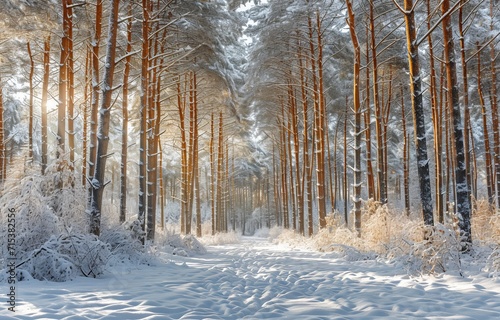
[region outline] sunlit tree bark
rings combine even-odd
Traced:
[[[362,137],[361,124],[361,112],[360,89],[360,77],[361,55],[360,47],[355,28],[355,17],[352,5],[350,1],[346,0],[348,12],[348,22],[354,53],[353,87],[353,99],[354,127],[354,164],[353,168],[354,174],[353,192],[354,212],[354,227],[359,237],[361,234],[361,188],[362,184],[361,177],[361,141]]]

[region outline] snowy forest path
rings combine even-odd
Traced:
[[[334,253],[325,253],[296,249],[271,243],[266,239],[243,236],[241,243],[208,247],[208,253],[191,257],[170,256],[167,262],[135,270],[126,267],[112,270],[105,278],[97,279],[79,278],[71,282],[59,283],[31,281],[19,283],[17,317],[1,315],[0,319],[241,319],[287,318],[292,319],[371,319],[375,318],[394,319],[500,319],[500,287],[491,278],[480,282],[457,276],[446,275],[439,278],[411,279],[398,268],[372,260],[348,261],[341,259]]]

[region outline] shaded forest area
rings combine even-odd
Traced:
[[[26,262],[40,255],[41,249],[94,252],[91,265],[104,258],[103,250],[90,250],[95,244],[110,251],[129,241],[131,246],[153,242],[175,225],[180,234],[215,234],[236,230],[248,235],[260,228],[278,226],[305,236],[345,229],[351,239],[368,239],[377,245],[391,241],[395,226],[401,232],[412,226],[413,241],[436,242],[436,237],[453,237],[459,251],[469,252],[474,241],[491,241],[499,246],[500,140],[497,88],[497,72],[500,24],[497,0],[294,0],[290,1],[64,0],[6,0],[1,4],[0,47],[0,178],[2,185],[2,211],[4,220],[9,208],[15,208]],[[82,274],[100,273],[97,268],[81,269]],[[76,250],[75,236],[84,249]]]

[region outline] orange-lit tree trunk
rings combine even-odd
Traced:
[[[217,186],[216,184],[217,191],[216,200],[217,198],[216,211],[217,231],[220,232],[224,231],[223,228],[223,216],[224,212],[223,209],[223,193],[224,159],[223,127],[224,121],[223,112],[221,111],[219,115],[218,145],[217,168]]]
[[[434,55],[434,48],[433,44],[432,33],[429,33],[427,37],[429,52],[430,74],[430,86],[429,93],[430,91],[432,117],[434,136],[434,144],[435,176],[435,201],[437,217],[439,222],[443,224],[444,218],[444,199],[443,180],[442,157],[442,132],[443,118],[441,115],[441,110],[440,105],[437,100],[438,97],[437,92],[437,88]],[[431,21],[432,16],[431,0],[426,0],[427,10],[427,28],[430,30],[432,26]]]
[[[360,76],[361,54],[360,48],[355,28],[355,19],[353,7],[350,1],[346,0],[348,11],[348,23],[354,51],[353,91],[353,109],[355,121],[354,122],[354,164],[353,168],[354,174],[353,192],[354,210],[354,223],[356,231],[359,237],[361,234],[361,187],[362,183],[361,178],[361,141],[362,137],[361,124],[361,113],[360,90]]]
[[[302,112],[303,117],[302,148],[303,165],[302,169],[303,175],[302,183],[303,197],[306,201],[308,213],[308,218],[310,222],[310,225],[308,229],[308,235],[312,235],[313,230],[312,229],[312,180],[310,175],[309,146],[308,142],[309,138],[308,129],[309,125],[308,116],[308,97],[304,63],[305,58],[303,56],[302,51],[302,47],[298,44],[298,52],[299,68],[301,88]],[[299,213],[299,232],[305,236],[305,210],[303,209]]]
[[[326,227],[326,182],[325,149],[325,135],[328,134],[325,117],[326,111],[326,102],[324,94],[323,63],[323,38],[319,11],[316,12],[317,42],[318,53],[317,58],[317,65],[318,71],[317,80],[318,84],[317,86],[318,92],[315,116],[316,128],[316,157],[317,187],[318,209],[319,222],[320,228]],[[314,49],[310,52],[314,57]]]
[[[58,92],[59,96],[58,108],[57,137],[57,156],[58,160],[64,153],[65,149],[66,121],[67,95],[67,82],[68,77],[67,64],[69,48],[68,39],[68,16],[69,18],[68,9],[68,4],[70,0],[62,0],[63,24],[63,35],[61,41],[61,48],[60,55]]]
[[[210,194],[211,210],[212,232],[213,236],[216,232],[216,219],[215,204],[216,206],[215,199],[216,192],[215,183],[215,166],[216,168],[215,161],[214,147],[215,137],[215,130],[214,115],[212,112],[211,117],[211,123],[210,140],[209,144],[210,162]]]
[[[182,233],[186,233],[187,215],[188,210],[187,208],[188,202],[187,204],[188,195],[187,191],[188,187],[187,183],[188,177],[187,141],[185,123],[185,106],[184,95],[181,88],[181,78],[179,77],[177,85],[177,100],[179,116],[179,122],[181,138],[181,194],[180,198],[181,204],[180,218],[181,230]]]
[[[104,179],[106,167],[106,161],[108,157],[109,132],[110,120],[110,114],[112,103],[112,94],[115,65],[116,47],[118,26],[119,0],[112,0],[112,4],[110,14],[106,60],[103,81],[102,101],[99,113],[99,123],[98,142],[96,162],[96,173],[92,183],[92,190],[90,218],[90,232],[98,236],[100,232],[103,192],[106,184]]]
[[[74,88],[74,64],[73,41],[73,5],[72,0],[67,0],[67,27],[68,31],[67,48],[68,52],[67,53],[67,107],[68,143],[69,151],[70,169],[74,169],[75,153],[75,137],[74,122],[75,118],[74,111],[74,103],[75,99]]]
[[[375,123],[377,146],[377,164],[378,200],[383,204],[387,203],[387,188],[385,184],[386,180],[385,178],[386,172],[385,173],[384,154],[383,144],[382,111],[381,102],[379,96],[379,88],[378,65],[377,59],[375,30],[374,5],[374,1],[370,0],[370,24],[371,46],[371,53],[373,69],[372,71],[373,83],[373,101],[375,109],[374,111],[376,119]]]

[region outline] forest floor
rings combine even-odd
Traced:
[[[375,260],[351,261],[340,259],[333,253],[323,253],[274,244],[263,238],[243,237],[239,244],[208,246],[208,253],[189,257],[165,255],[162,262],[136,269],[125,266],[110,271],[105,277],[98,279],[80,277],[70,282],[60,283],[33,280],[17,283],[17,303],[15,315],[7,310],[5,294],[0,319],[231,319],[262,319],[273,318],[308,319],[500,319],[500,281],[491,278],[449,275],[410,277],[401,268]],[[2,293],[7,290],[3,282],[0,286]]]

